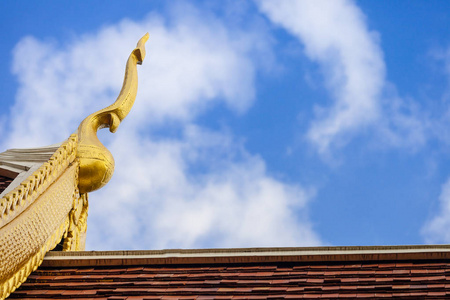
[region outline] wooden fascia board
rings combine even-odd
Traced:
[[[450,247],[446,245],[428,245],[424,246],[379,246],[357,247],[328,247],[294,248],[256,248],[222,249],[176,250],[122,251],[94,251],[72,252],[51,252],[47,254],[42,265],[50,267],[98,266],[166,265],[181,264],[239,264],[243,263],[306,262],[342,262],[395,261],[418,260],[443,260],[450,259]]]

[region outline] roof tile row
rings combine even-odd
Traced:
[[[120,266],[84,267],[71,268],[57,267],[43,267],[34,272],[22,286],[10,296],[11,298],[30,299],[201,299],[314,299],[353,298],[372,299],[386,297],[446,299],[450,297],[450,261],[436,262],[411,261],[399,263],[376,263],[370,262],[358,264],[352,263],[308,263],[304,262],[280,263],[253,263],[237,265],[224,264],[220,265],[177,265],[163,266],[151,265],[127,267]]]

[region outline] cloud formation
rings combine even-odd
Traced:
[[[329,108],[318,108],[316,119],[312,124],[307,136],[318,148],[319,152],[325,152],[329,150],[330,146],[345,134],[356,131],[378,119],[380,114],[379,99],[383,86],[385,74],[385,67],[377,35],[373,32],[369,31],[365,23],[364,15],[352,2],[344,0],[336,1],[260,1],[260,7],[270,20],[282,27],[295,36],[304,44],[306,57],[319,64],[324,74],[327,88],[335,99],[335,103]]]
[[[450,243],[450,233],[448,229],[450,225],[450,178],[449,178],[442,184],[440,194],[438,199],[437,208],[432,217],[423,227],[421,232],[425,242],[434,244],[439,243]],[[430,127],[433,131],[434,136],[443,143],[446,149],[450,143],[450,133],[449,129],[450,125],[450,109],[448,106],[449,84],[446,84],[446,90],[443,97],[446,107],[442,109],[442,115],[434,118]],[[448,82],[450,83],[450,47],[445,50],[434,51],[433,56],[440,64],[441,69],[447,77]]]
[[[347,0],[326,1],[322,0],[312,1],[258,1],[260,9],[275,24],[283,28],[298,39],[304,45],[304,54],[312,61],[318,64],[323,74],[325,85],[333,100],[329,106],[315,106],[315,116],[306,135],[308,140],[314,145],[320,154],[327,155],[346,144],[357,134],[370,131],[376,135],[381,144],[396,147],[422,146],[426,140],[426,127],[415,103],[411,103],[397,96],[394,88],[386,82],[386,70],[378,32],[369,30],[364,15],[353,1]]]
[[[166,20],[157,15],[151,15],[141,23],[125,20],[116,26],[106,28],[94,35],[86,35],[73,40],[62,46],[28,37],[21,40],[15,48],[13,70],[20,83],[17,99],[11,113],[16,117],[11,120],[13,133],[4,144],[19,146],[50,142],[48,137],[55,137],[59,140],[68,134],[67,130],[74,128],[83,116],[110,103],[120,89],[123,76],[124,60],[144,31],[151,30],[147,60],[141,69],[139,96],[142,100],[137,102],[133,114],[133,121],[143,126],[170,120],[189,122],[210,105],[222,100],[230,109],[241,113],[250,107],[255,98],[254,81],[257,64],[262,55],[270,55],[268,44],[261,39],[262,32],[229,31],[218,19],[206,12],[199,18],[199,12],[189,6],[183,6],[184,10],[175,8],[171,20]]]
[[[82,118],[94,111],[110,104],[119,91],[122,80],[125,60],[143,33],[150,31],[146,60],[139,70],[140,81],[137,101],[129,117],[122,124],[115,136],[107,135],[102,136],[116,159],[116,172],[106,189],[91,194],[87,248],[104,249],[151,249],[160,248],[318,245],[322,242],[311,228],[306,209],[313,193],[300,186],[282,182],[270,176],[261,157],[247,152],[239,141],[229,133],[212,131],[195,125],[196,117],[207,112],[208,108],[221,102],[235,113],[245,113],[255,100],[255,71],[263,64],[261,57],[271,55],[271,49],[264,31],[258,27],[245,31],[231,30],[220,19],[206,11],[198,11],[189,6],[172,10],[169,19],[154,13],[141,22],[127,20],[94,33],[78,37],[62,45],[29,37],[22,39],[15,48],[14,71],[20,84],[10,123],[11,129],[2,143],[2,147],[24,147],[59,142],[75,130]],[[156,135],[157,130],[164,131],[167,126],[179,133],[174,136]]]
[[[425,238],[425,242],[430,244],[445,243],[450,243],[450,233],[448,229],[450,225],[450,178],[442,185],[441,192],[439,198],[439,210],[436,216],[435,216],[424,226],[422,230],[422,234]]]
[[[117,169],[122,170],[100,194],[97,198],[99,202],[93,212],[101,222],[96,222],[90,227],[92,235],[88,238],[90,247],[98,250],[105,243],[116,250],[126,245],[138,249],[145,245],[155,248],[229,247],[317,245],[321,242],[312,230],[305,214],[305,207],[312,194],[299,186],[282,183],[267,175],[264,162],[258,157],[250,155],[231,137],[223,133],[209,132],[193,126],[188,126],[180,140],[163,140],[156,142],[147,139],[122,136],[111,145],[111,150],[118,155]],[[134,150],[125,150],[123,143]]]

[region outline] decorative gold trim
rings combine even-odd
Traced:
[[[148,33],[140,40],[128,59],[122,89],[115,103],[108,107],[88,116],[80,125],[77,132],[58,148],[48,161],[43,163],[36,171],[19,185],[0,199],[0,298],[4,299],[24,282],[31,272],[41,264],[46,253],[53,248],[63,239],[63,251],[83,250],[87,226],[88,202],[87,193],[100,188],[108,182],[114,170],[114,160],[111,154],[97,138],[97,130],[108,126],[113,133],[129,112],[134,102],[137,91],[137,64],[141,64],[145,56],[145,43],[148,39]]]
[[[99,140],[97,136],[97,131],[102,128],[109,128],[111,132],[115,132],[123,119],[127,116],[133,105],[136,97],[138,84],[137,64],[141,64],[145,56],[145,44],[149,37],[148,33],[139,40],[136,48],[132,51],[127,61],[124,80],[122,88],[116,101],[111,105],[90,115],[82,121],[78,129],[79,143],[77,153],[77,158],[80,164],[79,185],[80,193],[87,193],[98,189],[104,186],[110,179],[114,171],[114,159],[112,155],[104,145]]]
[[[17,216],[19,215],[37,199],[54,181],[57,178],[64,172],[69,164],[74,161],[76,155],[77,139],[77,135],[72,134],[67,141],[62,144],[49,160],[18,186],[13,190],[0,199],[0,229]]]
[[[82,194],[78,197],[74,197],[74,201],[72,210],[69,214],[69,225],[68,230],[64,238],[63,251],[83,251],[85,248],[85,239],[87,227],[88,205],[88,194]]]
[[[45,254],[50,250],[55,247],[68,230],[70,224],[69,213],[73,206],[74,198],[79,198],[77,183],[78,164],[74,163],[68,167],[62,175],[54,181],[44,193],[33,202],[32,209],[27,210],[13,220],[1,229],[0,238],[0,257],[2,257],[2,263],[0,266],[0,272],[2,295],[5,297],[19,286],[29,275],[34,270],[40,265]]]
[[[4,299],[12,293],[24,282],[25,282],[29,275],[34,271],[41,265],[46,254],[58,244],[60,240],[67,228],[69,224],[69,218],[67,217],[66,219],[55,232],[51,235],[47,241],[43,246],[40,251],[36,253],[16,272],[10,277],[1,283],[0,288],[0,299]]]

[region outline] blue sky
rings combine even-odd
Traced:
[[[133,110],[114,135],[104,132],[99,135],[116,158],[116,171],[109,185],[91,194],[87,248],[97,250],[226,247],[332,245],[380,245],[448,243],[450,219],[450,26],[450,3],[446,1],[315,1],[95,1],[74,1],[64,5],[57,1],[27,2],[5,1],[0,2],[1,25],[0,66],[0,151],[13,147],[32,147],[61,142],[75,131],[80,121],[90,113],[113,102],[121,86],[125,61],[139,38],[147,31],[150,35],[145,63],[139,68],[139,93]]]

